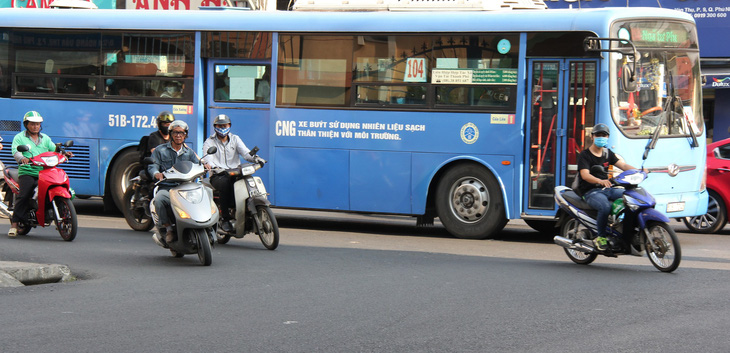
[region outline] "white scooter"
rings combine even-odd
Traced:
[[[233,169],[215,169],[213,173],[228,173],[235,181],[233,185],[235,205],[235,214],[232,220],[233,230],[227,233],[222,227],[218,227],[218,244],[226,244],[231,237],[242,238],[246,233],[253,232],[258,234],[263,245],[270,250],[276,249],[279,243],[279,228],[275,217],[270,207],[270,203],[267,197],[266,189],[260,177],[253,175],[258,169],[262,168],[265,161],[259,163],[244,163]],[[248,154],[254,157],[260,148],[254,147]]]
[[[164,248],[168,248],[174,257],[182,257],[186,254],[192,254],[197,253],[200,261],[204,266],[209,266],[212,262],[211,247],[215,240],[216,232],[215,227],[219,219],[218,209],[213,200],[213,192],[211,188],[204,185],[197,179],[206,172],[202,164],[188,161],[179,161],[171,168],[163,172],[164,180],[157,182],[176,183],[169,191],[171,209],[167,210],[170,217],[174,222],[173,227],[178,239],[168,244],[164,241],[164,237],[160,234],[159,227],[155,227],[153,241]],[[154,199],[150,204],[150,210],[156,225],[159,225],[159,219],[154,204]],[[212,154],[216,152],[216,147],[211,147],[206,154]],[[158,185],[153,192],[157,196]]]

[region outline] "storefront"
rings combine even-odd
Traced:
[[[706,82],[703,87],[704,102],[703,113],[708,131],[708,140],[715,141],[730,137],[730,49],[726,37],[730,29],[730,1],[726,0],[584,0],[580,1],[572,0],[544,0],[550,9],[568,8],[627,7],[661,7],[681,11],[692,15],[697,23],[700,46],[702,72]]]

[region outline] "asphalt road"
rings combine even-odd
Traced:
[[[483,241],[454,239],[441,227],[417,228],[411,218],[275,210],[283,233],[278,250],[268,252],[253,235],[213,248],[213,266],[200,266],[196,255],[175,259],[151,241],[150,233],[133,232],[120,217],[101,214],[97,202],[78,200],[80,230],[74,243],[63,242],[53,228],[34,229],[29,236],[12,239],[0,235],[0,259],[67,264],[79,281],[0,290],[0,352],[169,352],[173,351],[252,352],[542,352],[588,351],[649,352],[728,351],[730,340],[725,332],[730,325],[730,285],[727,280],[730,267],[730,230],[718,235],[679,234],[684,254],[681,267],[670,275],[655,270],[646,257],[600,258],[588,267],[571,263],[561,249],[520,222],[511,222],[497,239]],[[2,222],[0,234],[7,232],[8,223]]]

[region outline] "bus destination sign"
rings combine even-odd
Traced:
[[[516,85],[517,81],[517,69],[500,69],[490,68],[488,69],[436,69],[432,71],[432,82],[439,84],[501,84]]]

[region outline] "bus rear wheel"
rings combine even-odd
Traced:
[[[128,149],[119,156],[115,162],[111,170],[108,190],[111,194],[114,204],[118,210],[123,210],[124,206],[124,194],[127,188],[130,184],[131,179],[138,175],[143,166],[139,161],[139,152],[133,149]]]
[[[459,238],[470,239],[484,239],[494,237],[507,223],[503,201],[498,182],[492,174],[483,167],[472,164],[461,164],[448,170],[438,184],[436,191],[436,208],[439,218],[449,233]]]

